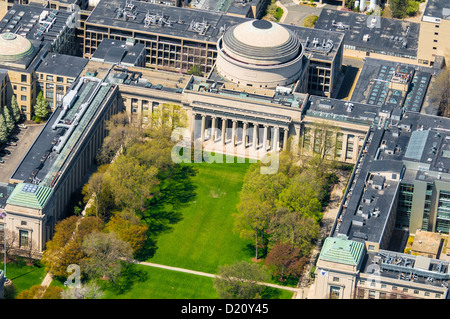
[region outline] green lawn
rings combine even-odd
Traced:
[[[6,272],[7,278],[11,280],[16,287],[18,293],[35,285],[41,284],[46,274],[44,266],[28,266],[24,263],[20,262],[18,263],[7,263]],[[3,270],[3,263],[0,263],[0,269]]]
[[[109,289],[104,290],[104,299],[217,299],[219,298],[213,285],[213,278],[174,271],[157,268],[141,265],[136,265],[137,270],[145,273],[146,277],[144,281],[134,283],[131,289],[121,295]],[[262,296],[263,299],[292,299],[292,292],[273,288],[267,288]]]
[[[200,276],[141,265],[136,265],[137,269],[146,273],[146,279],[141,282],[134,283],[131,289],[123,294],[119,294],[109,289],[105,290],[104,299],[218,299],[218,296],[213,286],[213,278]]]
[[[154,257],[147,261],[151,262],[210,273],[216,273],[219,265],[230,264],[242,260],[249,260],[254,256],[250,241],[246,241],[240,238],[238,234],[233,233],[234,218],[232,214],[236,212],[236,206],[239,201],[239,192],[242,186],[245,174],[250,164],[246,163],[192,163],[197,170],[197,174],[193,179],[197,187],[196,191],[197,195],[195,201],[182,211],[183,220],[175,225],[173,232],[162,235],[157,242],[158,249]]]

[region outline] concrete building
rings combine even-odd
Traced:
[[[345,237],[329,237],[325,241],[317,263],[315,288],[316,298],[323,299],[448,299],[448,284],[450,279],[449,262],[443,261],[421,256],[416,256],[389,251],[381,250],[377,252],[368,252],[361,242],[351,240]]]
[[[53,112],[46,124],[12,175],[8,186],[13,188],[7,197],[5,206],[6,218],[0,221],[6,228],[18,233],[18,250],[31,249],[39,253],[43,250],[47,241],[52,237],[55,223],[65,217],[66,208],[72,193],[84,184],[86,174],[93,163],[96,152],[106,135],[104,124],[112,115],[120,111],[117,100],[117,87],[112,86],[95,77],[79,77],[65,96],[62,105]],[[114,66],[110,65],[106,73]]]
[[[448,40],[450,36],[450,5],[448,1],[438,0],[428,0],[420,25],[420,31],[418,53],[418,63],[422,65],[433,66],[436,62],[438,57],[442,57],[449,56],[450,52],[450,45]]]
[[[221,13],[168,6],[160,6],[155,4],[142,2],[132,4],[124,8],[124,0],[100,1],[85,23],[84,42],[84,57],[91,58],[101,41],[106,38],[124,41],[128,38],[134,38],[136,42],[144,44],[146,48],[146,66],[161,70],[181,72],[185,73],[196,64],[206,76],[212,71],[218,57],[217,43],[228,28],[251,20]],[[308,83],[308,92],[332,97],[342,64],[342,43],[344,35],[336,32],[319,30],[289,25],[282,25],[300,39],[305,55],[309,58]]]
[[[69,90],[69,89],[84,68],[88,61],[89,60],[83,58],[55,53],[49,53],[42,61],[36,70],[37,84],[37,90],[43,92],[43,95],[49,104],[49,107],[51,111],[55,110],[58,104],[61,104],[64,96]]]
[[[405,63],[415,63],[417,59],[417,53],[419,44],[419,31],[421,28],[421,24],[402,20],[385,18],[375,15],[369,15],[345,11],[341,11],[330,9],[323,9],[313,28],[339,32],[345,34],[344,43],[344,54],[347,56],[355,56],[360,58],[369,57],[383,59],[391,59]]]

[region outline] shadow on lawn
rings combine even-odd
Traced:
[[[148,278],[148,274],[146,271],[138,269],[135,264],[123,263],[123,266],[120,277],[114,282],[109,282],[104,284],[105,286],[104,288],[112,291],[117,294],[123,294],[131,290],[135,283],[145,282]]]

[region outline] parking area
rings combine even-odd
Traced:
[[[33,124],[31,125],[27,125],[27,128],[16,128],[14,132],[10,137],[11,141],[11,145],[4,144],[0,146],[0,157],[3,161],[0,165],[0,182],[4,183],[8,183],[10,177],[38,135],[42,128],[43,128],[44,124]]]

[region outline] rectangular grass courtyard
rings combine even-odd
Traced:
[[[247,163],[227,163],[224,159],[224,163],[190,163],[198,171],[193,181],[197,187],[195,200],[182,211],[183,219],[175,225],[172,232],[160,236],[157,244],[158,248],[153,258],[147,260],[150,262],[216,274],[220,265],[231,264],[241,260],[249,260],[254,256],[252,242],[241,239],[238,234],[233,233],[234,221],[233,214],[237,212],[236,207],[239,201],[239,195],[246,172],[251,164]]]

